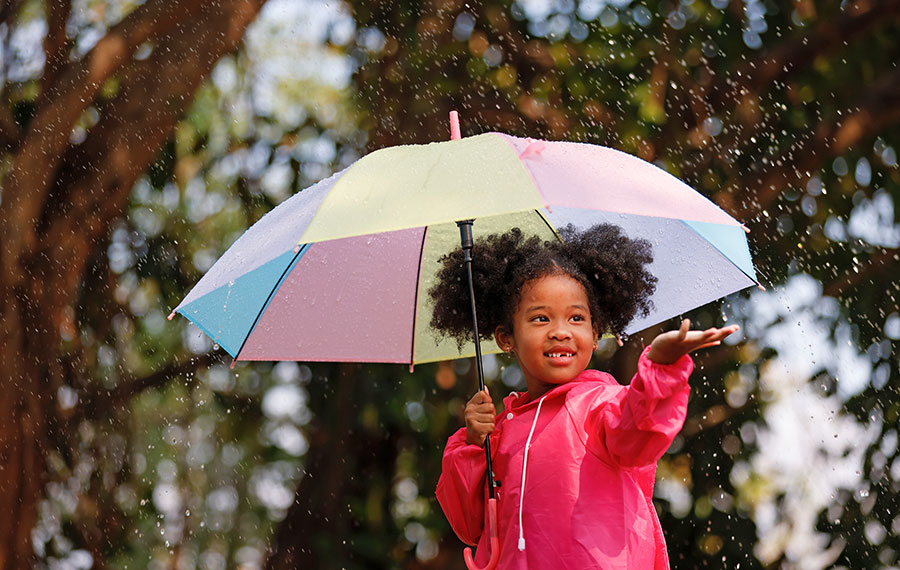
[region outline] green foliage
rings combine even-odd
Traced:
[[[821,402],[839,401],[839,415],[873,431],[860,467],[862,489],[836,488],[828,505],[813,504],[819,552],[833,546],[833,564],[872,568],[896,564],[898,474],[898,234],[900,185],[897,116],[882,101],[897,93],[898,25],[896,11],[833,43],[819,31],[853,16],[840,2],[556,2],[539,14],[537,3],[492,1],[470,3],[348,2],[340,13],[356,22],[351,40],[336,41],[334,34],[297,40],[287,23],[265,19],[243,50],[222,60],[152,167],[133,189],[128,211],[97,251],[60,358],[76,376],[61,392],[62,413],[84,415],[48,459],[53,469],[35,541],[41,564],[50,567],[82,550],[111,567],[261,567],[266,557],[291,548],[310,550],[330,568],[459,568],[461,549],[433,497],[444,441],[460,424],[459,412],[474,387],[468,361],[418,367],[412,373],[395,366],[230,364],[204,355],[214,347],[196,329],[165,316],[241,233],[284,198],[352,162],[368,147],[446,138],[446,111],[460,109],[464,135],[491,130],[604,144],[632,152],[678,175],[748,223],[757,266],[774,295],[748,294],[691,314],[702,327],[719,323],[725,314],[745,327],[745,340],[698,359],[687,426],[658,467],[657,503],[674,568],[800,567],[799,553],[778,545],[760,510],[773,505],[778,522],[803,525],[788,512],[797,492],[754,463],[767,452],[760,438],[777,423],[769,413],[784,395],[772,386],[788,363],[769,333],[807,312],[834,352],[849,342],[873,370],[859,393],[845,393],[834,360],[804,370],[795,392],[813,389]],[[132,3],[88,2],[72,19],[74,42],[133,8]],[[295,70],[291,57],[357,66],[352,86]],[[13,122],[24,127],[34,114],[35,76],[8,87]],[[806,274],[821,288],[813,303],[766,316],[764,307],[794,303],[783,290]],[[766,81],[761,71],[781,50],[789,55]],[[634,345],[614,355],[608,366],[622,371]],[[827,439],[833,424],[807,426]],[[137,378],[149,383],[119,396]],[[496,399],[510,387],[493,380]],[[108,98],[118,89],[115,78],[105,86]]]

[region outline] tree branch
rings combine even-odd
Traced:
[[[861,269],[857,272],[847,272],[839,278],[827,284],[823,289],[823,295],[834,297],[839,297],[848,290],[867,281],[874,282],[874,280],[884,276],[895,279],[898,275],[897,267],[900,266],[900,247],[890,249],[883,249],[880,254],[874,257]]]
[[[858,143],[873,137],[892,125],[900,123],[900,68],[864,93],[863,99],[856,105],[849,107],[831,123],[820,126],[813,136],[797,141],[783,153],[781,157],[773,162],[774,166],[755,180],[746,180],[745,190],[741,193],[752,198],[748,202],[736,205],[738,218],[749,219],[772,206],[787,185],[798,182],[805,177],[807,172],[817,169],[825,160],[839,156]]]
[[[58,73],[67,61],[69,45],[66,30],[66,26],[69,18],[71,6],[70,2],[66,0],[45,0],[46,7],[48,32],[44,40],[45,63],[43,74],[41,78],[42,91],[46,92],[55,82]]]
[[[68,195],[65,203],[49,212],[41,227],[40,250],[45,257],[46,271],[59,276],[58,281],[66,290],[47,292],[41,297],[45,307],[63,308],[77,289],[93,240],[105,239],[111,222],[123,213],[135,181],[155,158],[190,102],[196,90],[222,55],[237,48],[247,26],[254,18],[265,0],[230,0],[211,4],[191,21],[181,23],[147,60],[138,62],[117,99],[112,103],[81,145],[71,148],[65,159],[56,183]],[[71,240],[73,235],[82,235],[85,239]]]
[[[777,82],[811,65],[817,57],[843,47],[850,41],[862,36],[874,28],[897,20],[900,15],[900,0],[889,0],[882,2],[860,0],[845,11],[845,16],[837,20],[822,20],[806,34],[780,44],[775,48],[760,55],[727,75],[711,88],[708,100],[710,114],[719,114],[730,108],[743,105],[755,100]],[[759,118],[749,121],[734,121],[728,138],[722,138],[707,146],[700,155],[685,166],[684,175],[691,180],[707,169],[721,155],[723,149],[738,148],[753,134],[765,128],[765,121]]]
[[[135,50],[148,39],[159,36],[202,8],[203,0],[152,0],[137,9],[110,30],[84,58],[61,69],[57,82],[44,91],[39,107],[26,132],[14,160],[4,187],[4,196],[0,208],[0,273],[14,285],[26,279],[20,261],[22,254],[33,249],[37,241],[35,223],[68,144],[71,129],[82,113],[93,101],[105,81],[129,61]]]
[[[0,0],[0,22],[5,23],[7,32],[2,42],[2,57],[0,57],[0,87],[5,86],[7,77],[8,63],[10,56],[10,48],[12,31],[22,0]],[[10,109],[9,96],[9,89],[4,89],[0,109],[0,152],[10,152],[18,146],[21,135],[21,131]]]
[[[66,65],[59,77],[58,84],[48,100],[44,101],[41,110],[72,106],[79,107],[78,114],[91,103],[104,82],[130,61],[135,51],[145,42],[165,39],[168,33],[180,23],[192,19],[209,3],[204,0],[151,0],[136,9],[120,22],[108,30],[107,34],[80,60]]]
[[[0,104],[0,152],[10,152],[18,146],[21,135],[21,131],[7,105]]]
[[[845,16],[835,20],[820,20],[807,34],[779,44],[776,48],[763,53],[728,75],[731,85],[720,83],[714,87],[709,100],[715,113],[748,96],[767,90],[773,83],[810,65],[820,55],[843,47],[850,41],[867,33],[873,28],[895,21],[900,17],[900,0],[860,0],[845,10]]]
[[[111,391],[100,389],[96,389],[84,395],[84,417],[93,420],[108,416],[112,412],[122,408],[137,395],[147,390],[162,387],[174,378],[188,374],[208,367],[213,364],[221,362],[223,358],[221,352],[210,352],[172,363],[146,376],[133,376],[123,380]]]
[[[384,53],[361,68],[354,78],[364,99],[368,93],[380,102],[378,112],[371,114],[375,125],[369,132],[368,148],[372,150],[396,144],[434,141],[434,133],[446,132],[447,111],[454,108],[461,111],[466,122],[490,129],[498,128],[535,135],[542,132],[559,137],[571,123],[561,104],[546,104],[530,96],[535,78],[553,69],[556,65],[545,39],[527,37],[523,30],[524,24],[512,21],[507,12],[495,5],[473,2],[463,6],[457,3],[422,4],[413,18],[401,7],[381,2],[363,2],[354,4],[359,25],[379,27],[389,38]],[[478,57],[488,45],[500,46],[505,61],[515,73],[515,83],[504,88],[491,85],[486,78],[473,77],[465,70],[466,62]],[[452,37],[453,21],[463,9],[475,15],[477,22],[467,44]],[[456,92],[423,93],[410,85],[419,84],[435,86],[447,77],[467,79]],[[430,61],[429,66],[421,66],[423,57]],[[395,79],[400,76],[406,76],[402,82]],[[413,105],[402,105],[402,100]]]
[[[17,16],[23,0],[0,0],[0,22],[6,23],[8,28],[11,28],[11,21],[15,19]]]

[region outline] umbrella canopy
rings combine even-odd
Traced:
[[[657,166],[616,150],[589,144],[523,139],[499,133],[486,134],[438,143],[392,147],[371,153],[344,170],[291,197],[257,222],[230,247],[176,308],[237,360],[277,360],[421,363],[474,355],[474,344],[459,349],[455,340],[438,338],[429,325],[433,311],[427,294],[438,270],[438,258],[460,245],[456,220],[475,218],[475,237],[502,232],[514,227],[549,240],[559,238],[555,229],[570,224],[582,229],[601,222],[618,224],[630,238],[646,238],[653,246],[654,261],[648,269],[658,278],[652,313],[629,324],[628,333],[637,331],[757,283],[743,226],[713,203]],[[484,352],[499,352],[491,343],[482,343]]]

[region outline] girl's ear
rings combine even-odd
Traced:
[[[502,326],[498,326],[494,332],[494,336],[499,348],[505,352],[510,352],[514,347],[514,342],[513,335]]]

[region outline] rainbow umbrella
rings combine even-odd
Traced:
[[[439,338],[429,326],[432,312],[427,292],[433,283],[440,256],[461,244],[456,221],[473,219],[476,237],[516,227],[549,240],[558,239],[556,228],[571,224],[582,228],[605,222],[619,225],[629,237],[650,240],[655,260],[649,269],[659,279],[651,313],[630,323],[630,334],[757,283],[744,227],[712,202],[657,166],[622,152],[596,145],[523,139],[500,133],[485,134],[430,144],[389,147],[371,153],[349,167],[289,198],[253,225],[221,257],[174,310],[190,320],[236,360],[350,361],[418,364],[475,355],[473,343],[459,348],[455,340]],[[500,352],[494,343],[483,342],[483,352]]]

